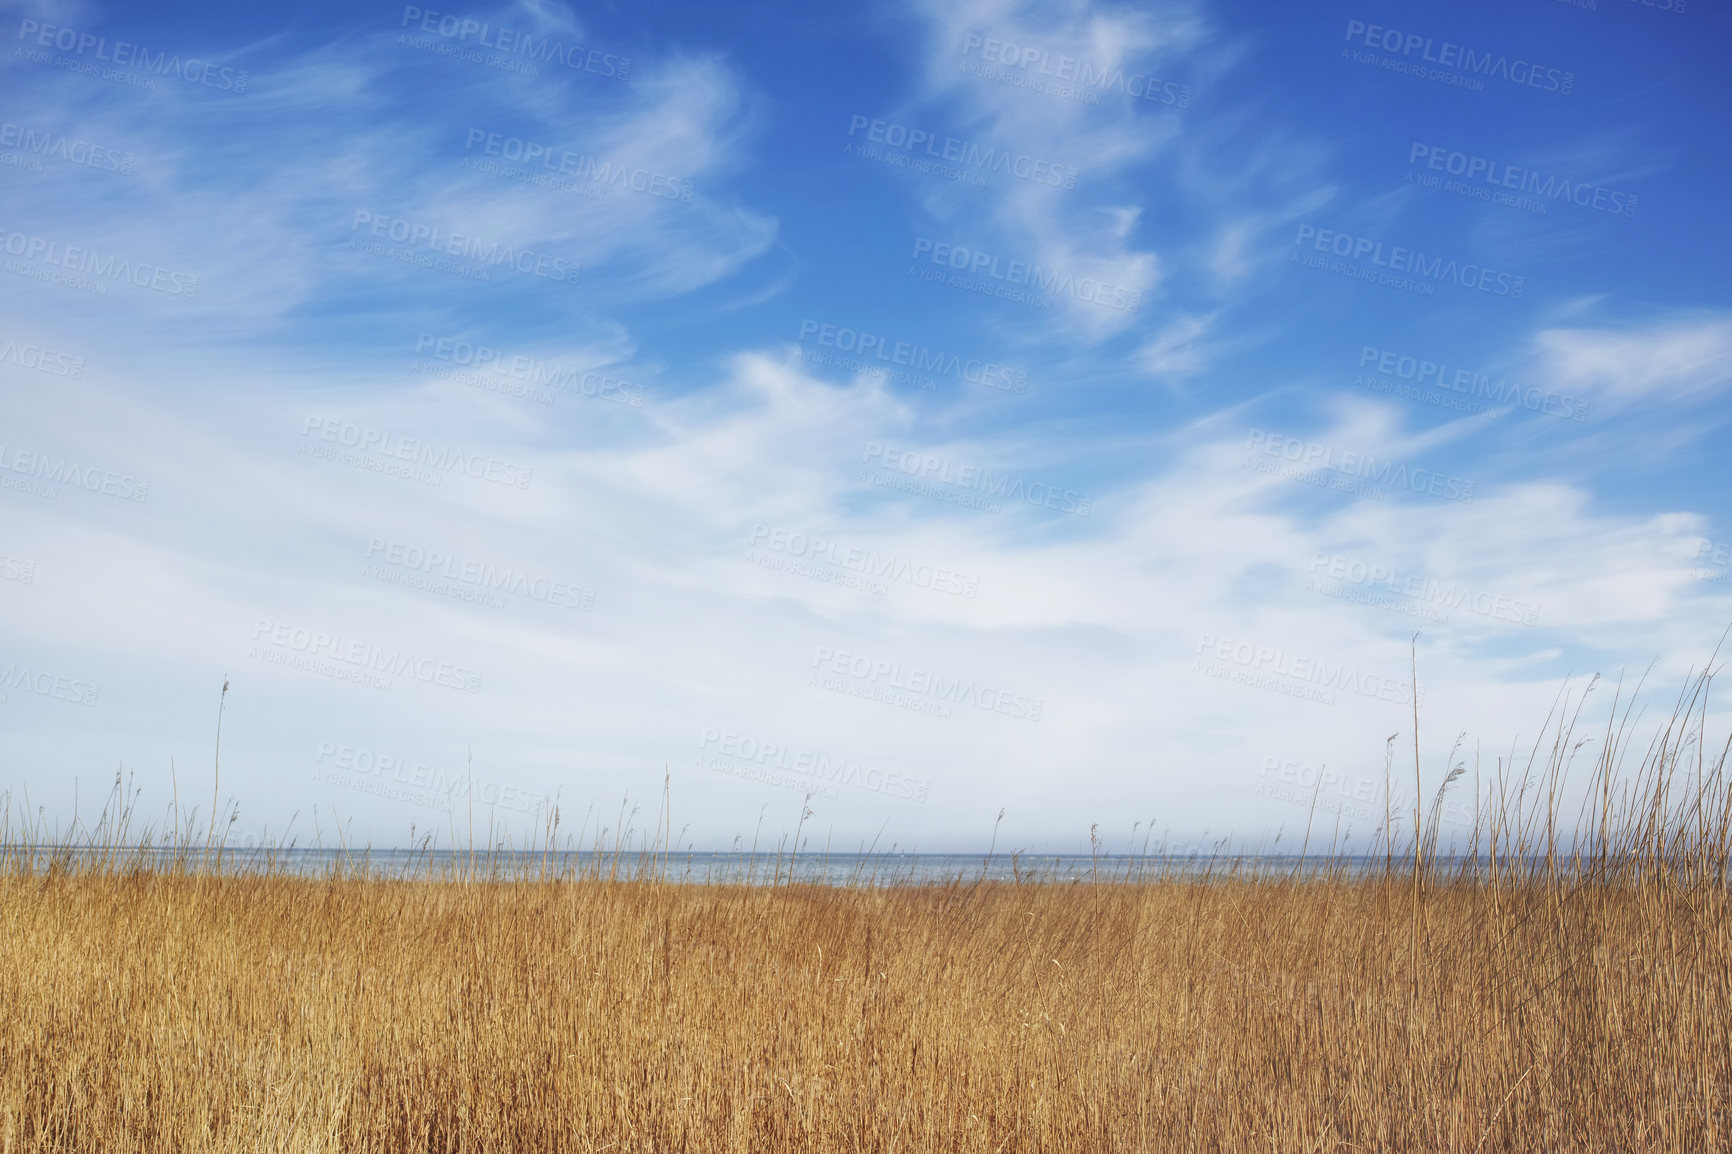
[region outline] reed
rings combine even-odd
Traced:
[[[582,866],[550,853],[502,856],[491,839],[478,855],[389,874],[356,852],[315,878],[221,853],[219,815],[141,831],[119,785],[97,823],[53,837],[8,805],[0,838],[0,1151],[919,1151],[1702,1151],[1732,1148],[1732,947],[1726,905],[1732,807],[1725,754],[1706,741],[1709,674],[1696,676],[1641,751],[1623,688],[1582,778],[1575,732],[1587,694],[1563,694],[1528,754],[1498,759],[1467,844],[1440,849],[1439,806],[1447,790],[1467,788],[1461,743],[1434,772],[1431,806],[1352,859],[1339,846],[1295,869],[1243,859],[1097,858],[1086,879],[1067,884],[958,878],[942,884],[801,885],[780,850],[768,885],[687,885],[671,880],[664,812],[655,840],[636,852],[596,834]]]

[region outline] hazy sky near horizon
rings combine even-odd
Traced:
[[[1300,837],[1318,780],[1320,827],[1368,841],[1382,814],[1386,741],[1410,780],[1416,655],[1425,790],[1442,781],[1458,733],[1470,771],[1535,738],[1561,685],[1648,677],[1659,711],[1732,620],[1732,253],[1727,10],[1695,0],[1107,4],[982,0],[847,4],[108,5],[0,2],[0,789],[53,821],[92,817],[118,769],[134,777],[146,820],[208,801],[219,690],[227,678],[220,793],[240,806],[230,837],[406,844],[412,829],[462,835],[471,805],[520,838],[556,796],[564,832],[617,825],[622,797],[652,827],[667,775],[673,831],[701,849],[796,826],[808,791],[812,838],[937,850],[997,844],[1055,850],[1127,845],[1138,821],[1172,839]]]

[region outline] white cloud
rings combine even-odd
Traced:
[[[1639,327],[1547,329],[1535,336],[1533,354],[1543,378],[1562,390],[1588,394],[1618,407],[1640,401],[1681,402],[1699,401],[1723,392],[1732,382],[1732,318],[1715,312],[1671,317]]]
[[[727,182],[748,163],[755,114],[739,76],[719,59],[676,54],[636,61],[630,85],[601,80],[580,92],[565,84],[501,73],[407,48],[382,33],[303,48],[254,72],[244,100],[172,82],[141,101],[123,88],[39,67],[31,98],[10,114],[134,154],[131,176],[59,167],[17,183],[11,220],[30,222],[34,234],[199,277],[196,300],[118,287],[100,302],[111,332],[125,344],[158,336],[167,320],[181,349],[195,333],[220,342],[282,329],[335,299],[351,316],[371,308],[417,308],[448,326],[465,315],[463,280],[389,257],[345,250],[349,242],[373,240],[357,212],[418,226],[583,265],[576,290],[472,261],[531,311],[562,313],[557,293],[618,301],[668,299],[724,280],[766,251],[777,233],[776,220],[739,202]],[[531,141],[561,160],[568,149],[588,178],[485,154],[485,143],[466,151],[470,128]],[[67,312],[68,289],[23,306],[46,319]],[[436,84],[442,115],[432,119],[415,89]],[[396,256],[439,257],[430,244],[389,244]],[[462,168],[464,158],[493,163],[494,173]],[[576,195],[546,185],[558,179],[585,186]]]
[[[1178,318],[1165,326],[1138,351],[1140,367],[1158,379],[1181,380],[1198,372],[1210,362],[1210,349],[1204,339],[1211,329],[1216,318],[1211,315],[1189,315]]]
[[[24,773],[36,796],[118,759],[143,766],[155,790],[170,752],[185,761],[208,746],[206,711],[186,707],[226,673],[234,682],[223,779],[274,827],[314,801],[360,818],[359,835],[394,842],[425,811],[310,780],[321,742],[397,751],[450,769],[470,745],[488,774],[579,802],[655,793],[664,761],[674,768],[676,803],[701,843],[724,846],[766,803],[797,806],[799,795],[709,772],[694,764],[705,731],[726,731],[930,779],[932,799],[922,807],[854,789],[814,807],[844,840],[870,836],[887,817],[901,841],[953,846],[1004,804],[1021,839],[1062,838],[1110,815],[1160,813],[1188,830],[1271,827],[1293,815],[1254,792],[1266,757],[1372,765],[1385,734],[1406,724],[1402,702],[1337,686],[1330,705],[1294,697],[1302,678],[1210,659],[1203,635],[1248,645],[1276,668],[1321,662],[1385,689],[1405,682],[1407,636],[1418,626],[1428,718],[1440,733],[1469,723],[1495,747],[1537,724],[1557,647],[1610,657],[1691,651],[1732,603],[1686,575],[1701,525],[1695,517],[1606,514],[1577,489],[1543,482],[1485,486],[1471,503],[1407,495],[1352,503],[1244,467],[1246,415],[1208,419],[1159,438],[1144,464],[1075,518],[1012,499],[996,514],[861,482],[861,451],[871,439],[1063,485],[1092,455],[1088,440],[1034,442],[1019,431],[937,439],[871,377],[844,385],[816,381],[776,355],[742,355],[712,387],[641,411],[566,395],[557,417],[604,428],[564,444],[524,432],[521,401],[416,379],[360,397],[334,381],[317,401],[292,376],[253,376],[246,407],[142,404],[134,383],[94,378],[77,436],[88,459],[150,469],[151,499],[141,506],[69,490],[55,503],[11,493],[8,553],[44,559],[6,659],[85,674],[103,686],[101,707],[76,718],[111,727],[59,745],[62,702],[13,694],[5,775]],[[451,473],[436,487],[297,454],[308,410],[535,467],[527,490]],[[249,658],[259,621],[281,622],[484,671],[478,696],[397,677],[388,693]],[[968,704],[946,719],[810,684],[821,650],[965,680],[1044,705],[1038,723]],[[1467,606],[1443,625],[1311,589],[1319,553],[1375,563],[1539,608],[1535,627]],[[593,612],[566,610],[508,591],[497,609],[378,578],[376,538],[598,591]],[[976,597],[953,596],[892,575],[878,594],[746,561],[760,524],[900,559],[977,578]],[[1346,407],[1306,437],[1395,457],[1448,449],[1375,405]],[[8,445],[54,448],[65,428],[56,410],[18,411]],[[834,577],[851,569],[758,544],[762,552]],[[1208,676],[1212,664],[1253,684]]]
[[[1168,104],[1124,92],[1125,76],[1138,88],[1149,76],[1180,91],[1168,68],[1183,68],[1184,54],[1206,39],[1203,23],[1186,8],[1105,10],[1091,4],[1037,5],[992,0],[964,4],[921,4],[917,10],[927,29],[922,87],[908,115],[942,123],[955,135],[1076,168],[1080,175],[1075,189],[1028,185],[985,190],[991,227],[1018,255],[1077,278],[1092,278],[1152,298],[1161,288],[1161,260],[1137,235],[1143,190],[1129,177],[1133,171],[1170,147],[1180,130]],[[1137,323],[1138,313],[1056,296],[1057,323],[1070,337],[1095,343]],[[1099,103],[1030,87],[1030,83],[1061,83],[1041,77],[1043,72],[1067,77],[1066,92],[1078,90],[1073,78],[1085,67],[1108,84],[1083,90]],[[928,211],[980,227],[963,205],[974,201],[949,189],[926,195]],[[991,75],[974,75],[968,68],[985,68]],[[991,40],[991,59],[982,58]]]

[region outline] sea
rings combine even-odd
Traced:
[[[1411,858],[1376,855],[1295,855],[1230,853],[1144,854],[822,853],[593,851],[453,850],[437,849],[247,848],[206,851],[205,847],[106,850],[94,847],[36,846],[8,848],[6,866],[46,874],[57,861],[75,873],[92,868],[172,872],[178,862],[191,872],[236,875],[283,875],[310,878],[344,877],[418,881],[561,878],[659,881],[678,884],[727,885],[927,886],[977,882],[1068,883],[1132,883],[1168,880],[1354,877],[1411,867]],[[1438,854],[1427,866],[1438,874],[1485,867],[1484,862]]]

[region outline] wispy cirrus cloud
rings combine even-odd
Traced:
[[[165,85],[144,99],[82,76],[48,71],[13,115],[112,143],[136,157],[128,179],[92,180],[90,172],[51,170],[15,190],[14,211],[42,234],[198,275],[198,303],[174,313],[195,328],[281,330],[338,299],[350,316],[419,299],[424,310],[446,310],[451,288],[408,260],[432,261],[452,238],[558,258],[582,269],[577,299],[660,301],[724,280],[764,253],[776,236],[775,218],[744,205],[726,186],[749,161],[754,101],[740,77],[719,58],[671,52],[636,61],[632,81],[593,92],[551,79],[502,87],[494,71],[409,50],[389,32],[346,34],[317,44],[274,47],[243,98],[216,101],[195,85]],[[366,224],[383,218],[419,232],[420,239],[380,238],[399,260],[344,253],[349,242],[372,240]],[[499,269],[476,269],[535,310],[548,311],[549,285]],[[110,311],[134,309],[138,328],[153,332],[171,303],[136,293],[103,303]],[[514,158],[486,152],[492,137],[512,140]],[[441,117],[427,116],[427,90],[438,90]],[[567,18],[543,31],[581,32]],[[530,163],[521,159],[525,141],[540,151]]]
[[[1642,401],[1689,403],[1713,398],[1732,386],[1732,317],[1716,312],[1695,312],[1664,317],[1648,324],[1546,329],[1536,334],[1533,344],[1534,359],[1542,374],[1558,387],[1588,393],[1615,407]]]

